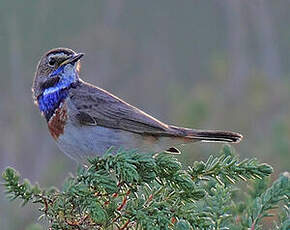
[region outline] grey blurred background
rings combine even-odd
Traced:
[[[51,0],[35,0],[16,1],[0,0],[0,170],[10,165],[33,182],[38,181],[43,186],[60,185],[63,179],[76,168],[76,164],[61,153],[57,148],[47,130],[45,121],[33,104],[31,96],[31,85],[37,63],[43,53],[54,47],[68,47],[87,54],[83,57],[81,77],[85,80],[104,88],[160,119],[171,124],[198,128],[227,129],[241,132],[245,137],[242,143],[234,146],[242,158],[257,156],[259,160],[271,164],[275,169],[274,179],[282,170],[289,170],[290,160],[290,67],[290,2],[281,0],[269,1],[255,1],[201,0],[197,1],[155,0],[138,1],[134,0],[71,0],[67,1]],[[30,229],[30,225],[37,221],[37,210],[30,207],[20,208],[18,202],[8,203],[0,186],[0,228],[6,230]],[[183,148],[183,153],[179,158],[185,165],[190,164],[195,160],[206,160],[210,153],[219,152],[221,144],[195,144]]]

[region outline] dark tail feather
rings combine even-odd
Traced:
[[[198,141],[209,142],[214,142],[233,143],[238,143],[242,140],[243,136],[241,134],[229,131],[211,130],[201,130],[195,129],[181,128],[172,126],[170,127],[174,129],[182,132],[182,134],[181,135]]]
[[[242,140],[243,136],[241,134],[229,131],[208,130],[186,130],[187,132],[187,136],[190,138],[195,139],[206,142],[219,142],[234,143],[238,143]]]

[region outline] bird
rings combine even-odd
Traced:
[[[33,100],[46,120],[49,132],[55,141],[61,151],[76,161],[82,161],[90,157],[99,156],[103,155],[110,149],[115,149],[134,150],[141,154],[150,153],[168,152],[174,154],[179,154],[178,146],[185,144],[197,142],[210,142],[237,143],[241,141],[243,136],[237,132],[214,130],[206,130],[186,128],[170,125],[160,121],[105,90],[86,82],[80,78],[80,72],[81,66],[80,59],[85,55],[82,53],[78,53],[68,48],[55,48],[45,53],[40,59],[37,66],[32,86],[32,94]]]

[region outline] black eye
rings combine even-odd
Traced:
[[[56,59],[55,58],[51,58],[48,63],[50,66],[54,66],[56,62]]]

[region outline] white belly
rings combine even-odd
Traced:
[[[76,127],[67,123],[64,130],[64,134],[59,136],[57,143],[60,149],[70,157],[76,160],[78,160],[92,156],[100,156],[104,154],[110,147],[120,148],[124,142],[121,137],[123,134],[119,130],[115,130],[102,127],[89,126],[85,127]]]
[[[142,153],[144,152],[148,153],[155,152],[159,152],[167,149],[175,145],[184,143],[184,140],[182,139],[170,137],[162,137],[156,138],[152,136],[145,136],[118,129],[113,129],[97,126],[76,126],[70,123],[66,123],[64,130],[64,134],[60,135],[57,141],[59,148],[66,154],[70,157],[78,161],[82,161],[87,159],[89,157],[98,156],[102,156],[109,148],[113,148],[114,152],[115,152],[121,148],[127,150],[136,150]]]

